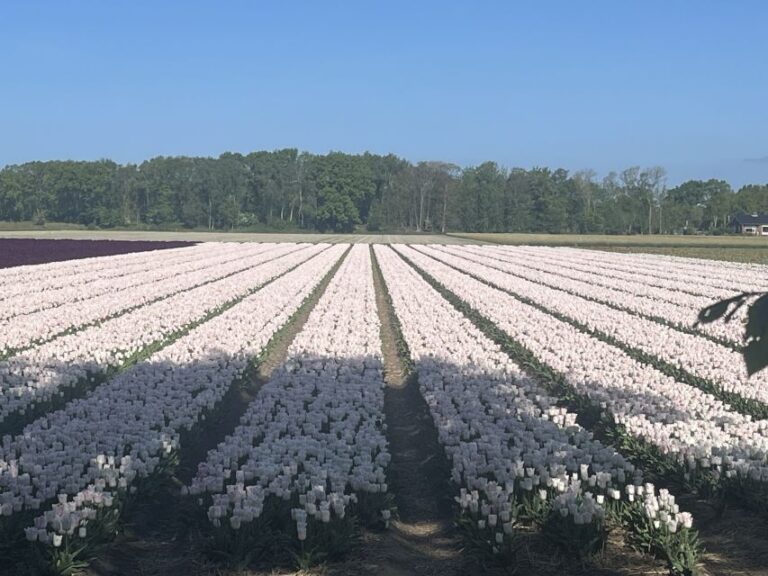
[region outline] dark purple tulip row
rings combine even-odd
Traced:
[[[0,239],[0,268],[86,258],[182,247],[195,244],[191,242],[175,241],[133,241],[99,240],[41,239]]]

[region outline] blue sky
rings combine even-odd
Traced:
[[[601,174],[633,165],[665,165],[671,185],[688,178],[725,178],[737,187],[746,182],[768,182],[768,1],[688,0],[520,2],[357,1],[336,2],[69,1],[4,0],[0,5],[0,165],[39,159],[110,159],[131,163],[158,155],[203,155],[292,147],[318,153],[330,151],[393,153],[415,160],[441,159],[467,166],[491,159],[505,166],[591,168]]]

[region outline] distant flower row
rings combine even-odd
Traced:
[[[139,273],[140,277],[147,276],[146,280],[130,288],[120,289],[120,284],[114,289],[82,299],[78,298],[58,306],[31,313],[12,316],[0,324],[0,355],[29,347],[65,332],[96,322],[103,321],[134,308],[244,270],[256,263],[274,258],[290,250],[293,245],[272,245],[272,249],[236,247],[226,249],[221,253],[205,259],[201,268],[194,260],[170,267],[172,272],[153,280],[156,273],[147,271]],[[80,289],[87,294],[87,284]],[[163,266],[161,262],[156,262],[156,268]],[[3,301],[0,310],[5,308]],[[223,259],[224,263],[216,261]]]
[[[549,251],[531,247],[518,247],[506,249],[466,246],[462,253],[468,252],[493,259],[500,263],[523,265],[530,270],[552,274],[583,282],[657,300],[666,301],[686,307],[703,307],[715,299],[727,298],[735,294],[734,290],[714,287],[692,283],[689,277],[681,278],[674,271],[670,278],[658,276],[665,273],[663,269],[651,272],[612,262],[610,253],[606,253],[605,262],[601,264],[593,260],[558,252],[553,253]]]
[[[534,282],[569,292],[637,314],[663,320],[668,323],[689,331],[697,331],[728,343],[740,345],[743,340],[746,309],[731,323],[716,323],[696,326],[699,312],[717,300],[735,295],[736,290],[718,290],[719,296],[693,295],[686,291],[686,287],[692,286],[690,278],[678,284],[676,288],[665,288],[649,287],[643,284],[645,276],[636,270],[634,279],[614,279],[604,275],[602,264],[591,263],[592,272],[570,270],[567,264],[548,264],[540,258],[521,256],[517,252],[495,255],[492,251],[462,250],[447,249],[451,254],[473,258],[480,255],[484,264]]]
[[[670,280],[678,283],[691,293],[709,296],[708,290],[715,289],[729,291],[756,290],[768,290],[768,279],[765,274],[767,266],[759,264],[707,260],[698,258],[687,258],[645,253],[625,253],[567,248],[526,247],[521,249],[538,256],[542,255],[559,259],[586,264],[610,270],[618,270],[636,274],[642,282],[647,281]],[[503,250],[515,253],[518,247],[504,247]]]
[[[126,275],[148,269],[159,262],[178,262],[189,261],[220,250],[219,244],[207,243],[183,248],[135,253],[95,258],[88,258],[28,266],[0,269],[0,285],[3,289],[0,295],[0,302],[18,295],[40,293],[46,291],[82,285],[99,280],[118,279]]]
[[[22,238],[1,238],[0,243],[0,287],[5,279],[40,266],[55,266],[51,263],[66,262],[65,266],[72,266],[76,262],[101,258],[111,258],[127,254],[127,262],[136,254],[149,251],[169,250],[193,245],[189,242],[177,241],[140,241],[94,240],[46,239]]]
[[[298,250],[296,245],[282,245],[276,248],[255,256],[243,256],[234,267],[237,272],[226,274],[227,265],[218,270],[214,267],[166,281],[165,288],[171,295],[158,301],[31,349],[0,362],[0,423],[10,414],[22,411],[37,403],[47,400],[60,393],[63,388],[72,386],[120,367],[148,346],[160,344],[230,301],[243,296],[322,250],[323,246],[311,245]],[[123,301],[122,306],[131,306],[130,301]],[[152,292],[154,287],[147,287],[147,292]],[[115,302],[122,301],[116,295]]]
[[[208,267],[216,260],[226,260],[225,256],[230,253],[234,256],[241,252],[236,245],[229,248],[212,245],[201,245],[181,250],[142,253],[142,260],[135,263],[114,262],[113,266],[105,269],[103,259],[98,260],[99,270],[91,271],[86,263],[67,276],[49,276],[43,265],[38,271],[3,287],[0,296],[0,321],[5,321],[16,316],[62,306],[143,285],[148,285],[184,273]]]

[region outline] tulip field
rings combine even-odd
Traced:
[[[203,242],[138,247],[134,252],[72,254],[69,260],[9,266],[0,270],[0,574],[141,574],[153,572],[103,568],[151,509],[175,517],[173,543],[201,562],[176,573],[273,574],[323,565],[327,573],[437,574],[436,565],[386,566],[370,548],[407,524],[412,501],[402,494],[420,482],[448,505],[448,531],[455,536],[448,573],[588,573],[611,555],[614,568],[645,561],[661,574],[738,574],[727,556],[712,564],[707,526],[700,527],[697,511],[735,509],[755,523],[768,516],[768,377],[762,372],[750,376],[741,357],[746,309],[727,322],[697,323],[700,309],[744,291],[768,292],[767,267],[660,255],[613,253],[573,248],[487,245]],[[398,467],[409,447],[393,440],[394,430],[407,430],[416,448],[444,465],[437,476],[412,470],[407,482]],[[413,423],[392,404],[394,372],[423,407],[425,418]],[[533,541],[559,563],[537,566],[530,556]],[[349,557],[369,559],[346,571],[339,569]]]

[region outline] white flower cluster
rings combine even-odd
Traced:
[[[129,357],[152,343],[161,341],[230,300],[242,296],[324,249],[322,245],[308,245],[296,251],[296,245],[286,245],[251,257],[244,257],[238,266],[245,265],[246,269],[206,284],[177,293],[161,300],[69,335],[61,337],[0,362],[0,423],[12,413],[23,411],[35,403],[49,399],[64,387],[72,386],[85,379],[121,366]],[[195,284],[199,283],[201,277],[196,275]]]
[[[329,284],[303,328],[290,345],[285,363],[279,367],[251,404],[234,433],[209,454],[189,488],[191,495],[213,494],[208,516],[216,526],[225,521],[234,529],[261,516],[267,498],[272,497],[290,502],[299,540],[305,539],[309,519],[327,523],[334,516],[343,518],[350,502],[356,502],[361,493],[383,494],[387,489],[385,471],[390,459],[384,434],[382,356],[369,249],[364,245],[355,245]],[[383,509],[382,518],[386,521],[389,512]]]
[[[636,315],[664,318],[667,322],[688,329],[692,329],[730,343],[741,344],[744,333],[743,320],[747,310],[742,310],[740,317],[729,323],[721,322],[696,326],[699,312],[713,303],[715,299],[679,292],[657,289],[657,291],[667,292],[665,296],[637,290],[641,285],[637,280],[615,281],[601,277],[597,266],[592,267],[597,273],[570,272],[553,265],[550,270],[541,270],[547,266],[516,256],[504,256],[515,261],[501,261],[493,257],[483,257],[467,251],[447,250],[440,248],[440,250],[430,249],[430,255],[441,252],[477,259],[487,266],[513,274],[517,277],[543,285],[552,287],[620,308]],[[733,296],[732,292],[724,292],[723,298]]]
[[[294,245],[272,245],[265,250],[264,246],[252,247],[238,245],[225,248],[223,253],[206,258],[202,269],[193,262],[184,264],[188,271],[176,270],[174,274],[168,275],[157,281],[152,281],[152,273],[145,283],[123,290],[113,290],[101,295],[29,314],[15,316],[0,324],[0,354],[6,354],[10,351],[27,348],[34,344],[51,338],[65,331],[70,331],[95,322],[102,322],[123,312],[218,279],[223,279],[236,273],[246,271],[250,267],[296,249]],[[216,262],[223,257],[225,262]]]
[[[128,263],[113,257],[117,261],[109,268],[103,268],[104,262],[98,262],[100,268],[93,272],[85,265],[80,269],[72,272],[71,277],[61,276],[49,277],[49,273],[43,265],[35,274],[27,273],[23,281],[3,287],[0,297],[0,320],[6,320],[13,317],[63,305],[144,284],[149,284],[177,274],[208,266],[212,263],[210,257],[221,257],[224,251],[221,245],[209,243],[166,254],[158,252],[148,252],[140,262]]]
[[[676,533],[680,527],[691,528],[693,523],[693,516],[688,512],[680,511],[679,505],[675,501],[675,497],[667,489],[660,489],[657,493],[653,484],[648,483],[643,486],[626,486],[627,497],[632,501],[636,500],[642,503],[644,515],[652,522],[655,529],[664,529],[671,533]]]
[[[75,502],[65,510],[81,515],[94,501],[85,496],[95,491],[114,491],[129,485],[136,476],[144,477],[156,469],[163,456],[177,446],[179,431],[190,428],[223,397],[232,382],[242,374],[251,359],[257,356],[275,333],[283,326],[344,252],[345,246],[325,246],[326,250],[269,284],[220,315],[202,324],[177,341],[98,388],[86,398],[71,402],[63,409],[36,420],[15,437],[4,436],[0,448],[0,502],[11,507],[11,513],[26,509],[37,509],[57,496],[62,504]],[[75,495],[70,502],[65,495]]]
[[[88,532],[87,524],[97,518],[100,509],[110,509],[114,503],[114,494],[106,489],[107,483],[101,478],[94,486],[82,491],[70,500],[66,494],[60,494],[56,503],[42,515],[35,518],[34,525],[24,529],[26,539],[33,542],[37,541],[57,547],[61,545],[64,536],[85,538]],[[126,477],[121,477],[120,482],[121,486],[126,486]]]
[[[563,517],[571,517],[575,525],[583,525],[592,523],[595,518],[603,519],[605,515],[604,501],[605,495],[597,495],[597,498],[590,490],[582,490],[580,485],[576,484],[568,487],[565,492],[557,495],[553,501],[553,510],[558,513]],[[628,484],[626,488],[634,488],[634,484]]]
[[[452,464],[452,478],[462,489],[457,499],[463,510],[479,517],[479,528],[494,528],[496,541],[510,535],[514,501],[524,495],[545,500],[553,496],[564,517],[570,515],[577,525],[602,519],[603,511],[594,496],[641,481],[639,471],[612,448],[603,445],[575,423],[575,415],[556,405],[556,400],[525,375],[517,365],[467,319],[444,299],[388,247],[375,246],[375,251],[418,376],[419,384],[438,430],[438,435]]]
[[[662,324],[559,290],[503,272],[504,267],[495,266],[492,260],[474,254],[461,257],[427,247],[418,247],[419,250],[439,260],[483,279],[498,287],[528,299],[535,303],[612,337],[617,341],[635,348],[685,370],[695,376],[706,379],[722,389],[746,398],[768,403],[768,380],[765,374],[757,374],[750,378],[740,353],[706,338],[679,331]]]
[[[594,403],[610,411],[617,423],[623,425],[629,434],[643,439],[693,469],[700,467],[728,476],[739,475],[758,481],[768,481],[768,420],[755,421],[734,411],[710,395],[665,375],[649,365],[639,363],[617,348],[600,341],[557,319],[409,247],[397,245],[398,250],[535,355],[538,360],[564,375],[568,383]]]

